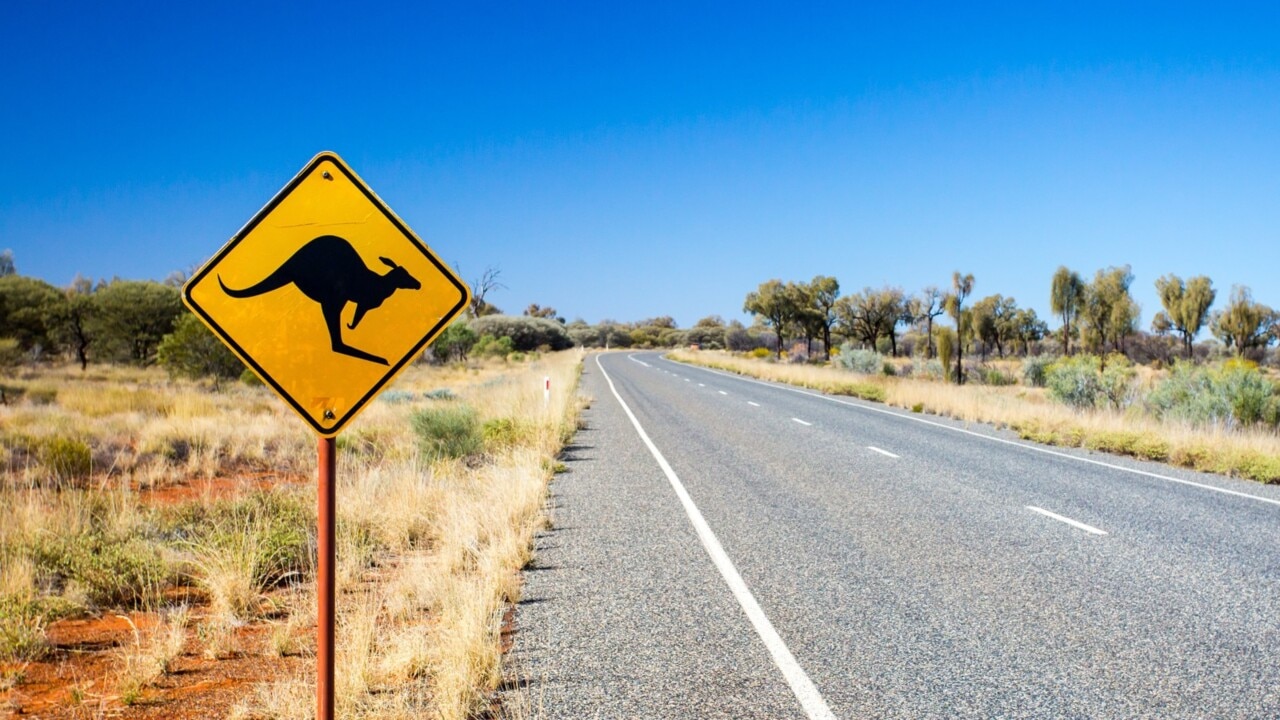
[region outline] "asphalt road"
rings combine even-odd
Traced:
[[[553,487],[553,529],[542,534],[517,615],[516,666],[538,716],[556,718],[1278,718],[1280,707],[1280,489],[1097,454],[1032,446],[1001,432],[672,363],[652,352],[588,357],[582,390],[595,401]]]

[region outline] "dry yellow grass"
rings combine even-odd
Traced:
[[[339,667],[344,718],[466,718],[486,709],[501,677],[501,625],[503,613],[520,595],[520,568],[531,558],[533,534],[543,526],[546,491],[558,451],[576,428],[581,354],[571,351],[508,364],[498,361],[446,367],[415,366],[408,369],[385,399],[376,400],[339,440]],[[0,590],[8,597],[38,595],[36,570],[22,552],[38,544],[60,547],[87,533],[105,539],[141,537],[157,516],[140,506],[135,489],[167,486],[190,478],[259,473],[314,478],[315,438],[265,389],[231,385],[216,393],[151,371],[92,368],[88,374],[58,369],[38,373],[18,383],[41,388],[40,402],[23,401],[0,408],[0,535]],[[261,555],[246,527],[246,545],[203,546],[193,541],[162,546],[157,561],[201,587],[211,606],[199,608],[195,631],[209,657],[257,650],[235,647],[235,626],[246,621],[275,623],[262,651],[270,655],[309,653],[313,649],[314,597],[309,578],[289,577],[295,589],[283,592],[248,583],[253,557]],[[486,442],[482,456],[429,462],[422,457],[410,419],[416,411],[450,402],[469,404],[485,426]],[[239,717],[306,718],[313,714],[309,681],[294,680],[262,688],[237,711]],[[35,449],[61,436],[74,438],[91,448],[92,466],[72,483],[55,480]],[[120,679],[136,695],[154,679],[156,638],[139,636]],[[76,607],[92,606],[69,586],[67,599]],[[426,393],[446,389],[456,400],[430,399]],[[552,381],[551,401],[543,401],[543,377]],[[314,492],[313,487],[272,492]]]
[[[679,350],[669,354],[670,359],[836,394],[852,395],[906,409],[1014,429],[1023,439],[1069,447],[1081,447],[1162,462],[1198,470],[1242,477],[1268,483],[1280,482],[1280,438],[1274,431],[1259,429],[1234,430],[1208,429],[1159,421],[1139,413],[1102,410],[1079,411],[1051,401],[1042,389],[1017,386],[957,385],[921,379],[883,376],[866,376],[828,367],[767,362],[721,352]],[[1150,370],[1143,370],[1138,381],[1149,385],[1154,381]]]

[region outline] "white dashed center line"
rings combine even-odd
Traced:
[[[725,391],[721,390],[720,392],[719,390],[719,394],[723,395],[727,395],[728,393]]]
[[[747,401],[747,405],[748,404],[754,407],[760,407],[760,404],[752,401]]]
[[[792,420],[795,422],[805,426],[812,426],[812,423],[796,418],[793,417]]]
[[[867,449],[886,456],[892,458],[899,458],[900,456],[882,449],[872,446],[867,446]]]
[[[1088,525],[1041,508],[1033,506],[1026,506],[1027,509],[1045,516],[1065,523],[1089,533],[1099,535],[1108,535],[1106,531]]]

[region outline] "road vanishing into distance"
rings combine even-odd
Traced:
[[[595,400],[552,488],[552,528],[541,535],[517,614],[516,669],[537,716],[552,718],[1280,718],[1280,489],[1098,454],[1033,445],[992,429],[674,363],[655,353],[610,353],[587,357],[581,391]]]

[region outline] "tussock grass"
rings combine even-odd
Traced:
[[[118,650],[118,683],[121,699],[127,705],[132,705],[142,699],[143,693],[147,688],[152,687],[159,678],[174,671],[174,664],[185,648],[187,639],[188,610],[187,606],[179,606],[159,616],[154,624],[141,630],[131,617],[119,616],[128,622],[133,634],[133,641]]]
[[[341,444],[338,472],[339,645],[336,658],[340,715],[355,718],[437,718],[463,720],[485,713],[502,675],[501,624],[504,611],[520,597],[520,569],[530,560],[534,534],[545,525],[544,504],[556,454],[576,429],[579,407],[575,394],[581,362],[579,353],[563,353],[516,365],[502,363],[411,369],[396,385],[404,394],[392,402],[373,404]],[[435,420],[457,408],[467,408],[465,452],[422,452],[423,435],[452,425]],[[281,720],[310,717],[310,694],[300,703],[255,702],[242,704],[236,717]],[[261,698],[287,697],[299,691],[296,681],[268,685],[256,691]],[[552,401],[543,403],[542,377],[552,377]]]
[[[217,394],[149,371],[97,369],[85,374],[53,370],[22,382],[54,385],[58,392],[48,404],[21,401],[0,408],[0,613],[0,658],[37,658],[47,650],[42,632],[56,618],[89,610],[163,612],[165,599],[184,595],[202,603],[180,622],[167,614],[137,633],[118,658],[120,694],[143,701],[183,647],[177,627],[190,624],[203,654],[214,659],[260,650],[238,646],[237,629],[247,623],[271,623],[262,652],[277,656],[314,653],[314,487],[281,488],[165,507],[142,507],[135,489],[166,486],[186,478],[265,470],[301,477],[314,473],[314,438],[264,390],[231,385]],[[470,718],[486,712],[501,675],[501,619],[520,592],[520,569],[529,561],[534,533],[544,525],[544,504],[557,453],[577,428],[580,405],[575,395],[582,355],[570,352],[511,362],[411,368],[398,380],[395,402],[374,402],[339,440],[338,535],[341,705],[344,718]],[[265,685],[233,715],[246,718],[311,718],[314,679]],[[470,408],[465,452],[423,452],[424,430],[412,420],[440,408]],[[90,448],[90,470],[73,481],[51,481],[38,449],[52,438],[74,438]],[[543,377],[552,377],[551,402],[543,402]]]
[[[1066,447],[1079,447],[1269,483],[1280,483],[1280,437],[1273,430],[1205,428],[1174,421],[1160,421],[1140,413],[1101,409],[1077,410],[1052,402],[1041,388],[1017,386],[957,385],[904,377],[862,376],[827,367],[773,363],[712,351],[675,351],[668,354],[671,359],[763,379],[795,385],[833,394],[842,394],[842,384],[853,382],[868,386],[877,391],[857,396],[917,412],[922,412],[1009,428],[1025,440]],[[1150,371],[1139,371],[1139,383],[1150,385],[1153,381]]]

